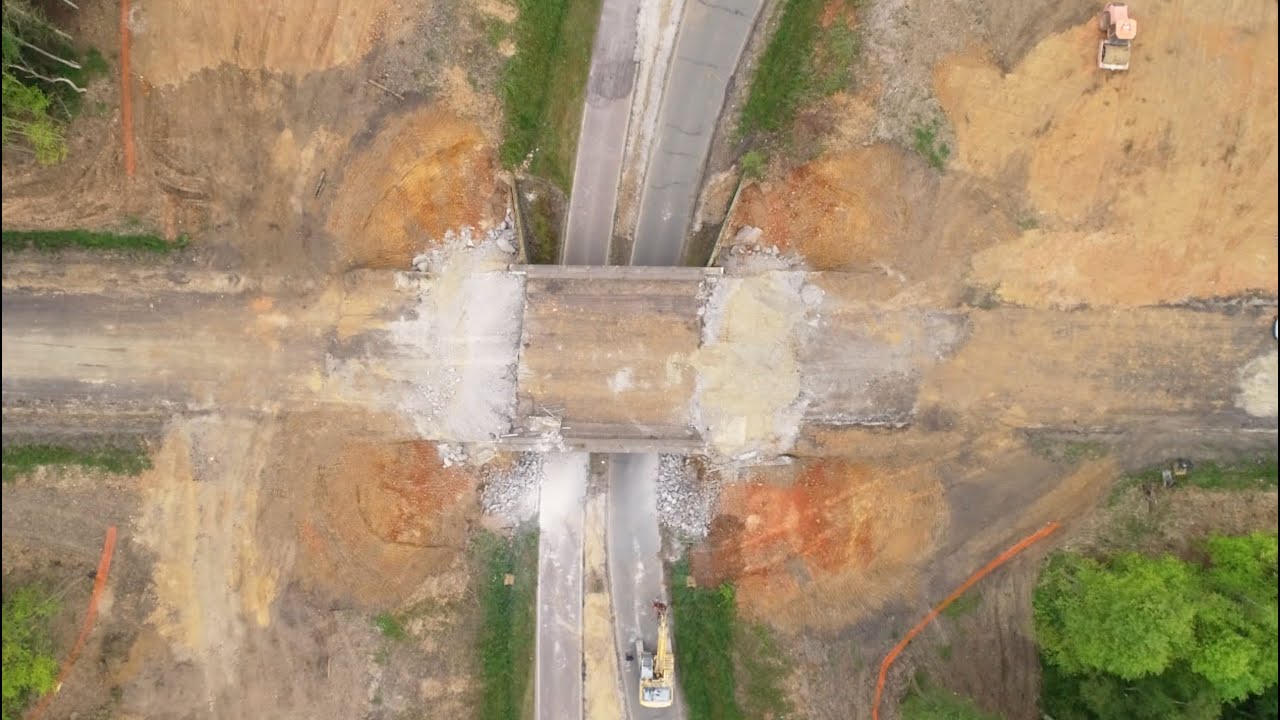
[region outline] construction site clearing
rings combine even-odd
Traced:
[[[487,695],[483,640],[486,621],[485,582],[534,608],[541,590],[559,598],[546,658],[512,664],[519,712],[563,687],[591,720],[642,717],[642,679],[675,687],[669,715],[682,716],[689,673],[658,667],[665,620],[651,605],[686,559],[689,589],[732,587],[736,617],[777,641],[755,653],[790,663],[775,676],[796,718],[870,717],[884,658],[914,637],[886,677],[884,717],[892,719],[918,673],[1010,720],[1040,719],[1040,663],[1030,597],[1047,553],[1145,532],[1142,550],[1187,555],[1209,533],[1276,532],[1275,483],[1228,491],[1194,487],[1202,468],[1275,458],[1280,358],[1276,348],[1277,4],[1110,4],[1093,1],[820,2],[816,28],[855,54],[836,71],[805,78],[840,86],[801,102],[789,135],[752,147],[733,130],[784,2],[764,2],[716,124],[693,221],[714,258],[709,268],[561,268],[523,264],[514,196],[552,186],[544,177],[515,193],[504,163],[503,65],[519,51],[522,2],[423,0],[114,3],[80,0],[65,30],[109,61],[67,131],[68,159],[48,168],[5,147],[4,230],[151,232],[185,249],[162,255],[4,251],[2,334],[4,446],[139,447],[150,466],[133,475],[79,467],[40,467],[3,487],[4,588],[44,584],[63,593],[52,645],[80,651],[45,717],[277,719],[478,717]],[[649,154],[662,146],[659,108],[685,9],[709,17],[751,4],[662,1],[635,4],[636,82],[618,196],[613,259],[631,252]],[[961,614],[915,624],[1003,550],[1057,522],[1062,529],[981,581]],[[500,573],[480,551],[490,541],[518,549]],[[1174,484],[1135,482],[1149,468],[1169,468]],[[577,540],[555,548],[548,515]],[[97,605],[96,625],[80,639],[86,608]],[[570,671],[526,678],[563,660]],[[689,659],[674,642],[664,663]],[[665,629],[679,636],[680,603]],[[622,83],[593,83],[612,97]]]

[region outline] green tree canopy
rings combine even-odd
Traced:
[[[1131,552],[1114,557],[1106,565],[1090,558],[1065,556],[1045,574],[1046,591],[1037,596],[1035,617],[1042,647],[1051,660],[1069,672],[1107,672],[1129,680],[1165,671],[1176,658],[1184,656],[1193,644],[1195,615],[1194,596],[1195,578],[1190,568],[1174,558],[1147,558]]]
[[[54,28],[43,14],[27,0],[4,0],[1,32],[3,61],[2,78],[2,109],[3,119],[0,138],[6,147],[20,141],[34,152],[39,163],[50,164],[61,161],[67,155],[63,127],[67,113],[64,104],[55,104],[59,92],[79,93],[84,91],[72,79],[66,76],[66,70],[81,70],[80,64],[57,54],[66,52],[68,36]]]
[[[3,598],[3,697],[2,710],[3,720],[16,720],[25,704],[31,697],[53,689],[59,666],[51,653],[51,641],[48,624],[57,609],[57,603],[38,589],[26,586]]]
[[[1203,563],[1187,562],[1171,557],[1152,558],[1128,552],[1103,560],[1073,555],[1056,555],[1042,574],[1034,599],[1036,633],[1045,662],[1044,691],[1046,710],[1058,720],[1093,718],[1177,718],[1203,720],[1220,717],[1228,709],[1272,707],[1280,657],[1277,641],[1277,536],[1255,534],[1241,537],[1212,537],[1204,543]]]

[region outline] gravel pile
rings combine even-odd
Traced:
[[[700,480],[696,469],[685,456],[674,455],[660,455],[657,491],[657,502],[660,522],[683,540],[695,542],[706,537],[713,516],[718,495],[718,483]]]
[[[515,464],[506,469],[486,472],[480,498],[483,512],[513,523],[534,519],[538,511],[539,489],[543,475],[543,455],[536,453],[522,453]]]

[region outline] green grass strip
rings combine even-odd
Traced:
[[[799,103],[807,89],[807,82],[814,45],[819,32],[818,17],[823,5],[823,0],[786,0],[777,29],[761,57],[741,116],[740,131],[744,136],[761,131],[777,131],[790,126]]]
[[[480,714],[481,720],[508,720],[523,717],[532,703],[532,674],[535,661],[536,601],[538,534],[536,529],[520,529],[511,540],[485,531],[473,539],[472,552],[480,572],[478,594],[483,616],[479,637],[482,696]],[[504,585],[504,577],[509,573],[515,577],[514,585]]]
[[[152,467],[149,455],[142,448],[107,447],[90,450],[82,450],[58,445],[22,445],[3,448],[3,481],[8,482],[33,472],[40,466],[76,466],[102,470],[110,473],[124,475],[137,475]]]
[[[1275,457],[1261,457],[1232,463],[1202,462],[1194,463],[1193,468],[1184,476],[1175,478],[1176,486],[1193,487],[1214,490],[1251,490],[1275,488],[1280,478],[1280,464]],[[1162,472],[1168,465],[1157,466],[1127,478],[1119,484],[1118,489],[1148,483],[1161,484]]]
[[[949,691],[933,685],[918,675],[911,691],[903,701],[901,707],[901,716],[903,720],[999,720],[998,716],[986,713],[979,709],[970,698]]]
[[[549,178],[568,194],[571,188],[575,155],[583,110],[593,42],[600,14],[601,0],[520,0],[518,18],[513,32],[517,50],[506,66],[503,78],[502,95],[505,112],[505,132],[500,154],[506,167],[517,167],[532,153],[531,173]]]
[[[688,588],[685,579],[689,574],[688,560],[683,560],[674,567],[672,613],[677,678],[683,693],[690,720],[741,720],[745,717],[736,697],[736,681],[734,665],[734,643],[737,621],[733,586],[725,584],[717,588]]]
[[[115,251],[140,251],[154,253],[167,253],[186,247],[188,240],[186,236],[181,236],[174,242],[169,242],[158,236],[145,234],[121,234],[73,229],[69,230],[35,231],[14,231],[6,230],[0,233],[0,244],[5,252],[32,249],[42,251],[55,251],[67,249],[108,250]]]

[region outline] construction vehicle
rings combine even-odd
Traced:
[[[1137,21],[1130,17],[1127,4],[1123,3],[1110,3],[1105,6],[1100,19],[1100,29],[1107,35],[1100,43],[1098,57],[1098,68],[1111,71],[1120,71],[1129,69],[1132,42],[1137,34]]]
[[[656,600],[653,605],[658,617],[658,627],[656,652],[652,653],[645,651],[641,640],[636,640],[636,654],[640,661],[639,699],[641,706],[649,708],[666,708],[672,705],[674,698],[674,658],[670,648],[668,633],[668,616],[666,604]]]

